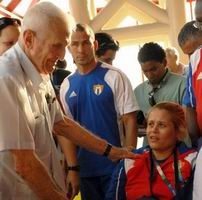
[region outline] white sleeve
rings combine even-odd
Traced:
[[[5,78],[0,78],[0,83],[1,87],[0,92],[0,103],[1,107],[0,118],[0,132],[1,130],[0,139],[0,151],[12,149],[34,149],[35,147],[32,132],[33,131],[32,126],[35,122],[35,119],[29,105],[27,104],[28,100],[28,97],[23,87],[17,87],[18,84],[10,77]]]
[[[130,82],[126,75],[122,72],[120,70],[110,69],[107,73],[105,77],[105,81],[108,83],[112,90],[114,95],[114,99],[117,110],[120,115],[126,114],[132,112],[139,110],[138,104],[132,89],[131,83]]]
[[[193,200],[201,200],[202,198],[202,190],[201,192],[202,186],[202,148],[201,148],[198,155],[196,162],[196,166],[195,170],[193,188]]]
[[[72,119],[73,119],[73,117],[71,113],[68,105],[65,99],[66,93],[68,92],[69,86],[69,82],[68,78],[65,78],[62,84],[61,83],[60,92],[60,100],[65,111],[65,114]]]

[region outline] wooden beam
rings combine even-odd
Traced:
[[[5,7],[0,4],[0,13],[6,17],[12,17],[22,19],[22,15],[21,17],[19,14],[12,12],[8,11]]]
[[[105,7],[95,16],[93,20],[91,20],[90,25],[94,31],[95,32],[100,31],[104,25],[105,24],[109,21],[112,16],[116,14],[116,12],[118,12],[123,5],[126,1],[127,0],[112,0],[105,6],[107,7]]]
[[[6,7],[7,10],[11,12],[15,9],[22,0],[12,0]]]
[[[163,9],[157,6],[153,3],[146,0],[127,0],[128,4],[129,3],[135,7],[143,11],[147,14],[153,18],[157,21],[161,23],[169,24],[169,20],[168,15],[165,9]]]
[[[146,24],[134,26],[129,27],[117,28],[112,29],[104,30],[103,31],[108,33],[113,36],[116,40],[120,41],[129,40],[136,40],[136,41],[140,40],[145,39],[148,37],[155,36],[153,37],[158,37],[158,35],[167,35],[169,30],[169,26],[168,24],[160,23],[152,23],[150,24]]]

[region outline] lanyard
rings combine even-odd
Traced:
[[[160,166],[155,159],[154,163],[155,161],[156,168],[158,172],[165,184],[166,184],[173,195],[174,196],[176,196],[176,191],[172,186],[171,184],[166,177],[163,171]]]
[[[167,186],[170,191],[173,195],[174,196],[176,196],[180,188],[179,189],[180,184],[183,185],[184,183],[184,182],[180,169],[177,157],[177,155],[176,148],[173,153],[174,161],[174,167],[175,183],[175,187],[177,188],[173,188],[173,187],[166,177],[162,169],[152,153],[152,151],[150,151],[151,163],[151,170],[150,185],[151,195],[152,193],[152,188],[151,186],[153,178],[154,175],[152,171],[154,170],[153,168],[153,164],[155,164],[157,170],[162,179]]]

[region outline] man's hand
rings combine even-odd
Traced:
[[[113,146],[108,156],[109,159],[113,161],[115,161],[126,158],[133,159],[137,158],[138,155],[135,154],[129,151],[125,148],[121,148],[115,147]]]
[[[56,136],[57,135],[64,136],[70,140],[75,144],[77,144],[90,151],[96,153],[102,156],[106,148],[107,142],[107,141],[100,138],[95,135],[92,134],[85,129],[83,128],[77,123],[66,117],[64,117],[64,120],[62,120],[54,124],[54,128]],[[115,148],[114,145],[110,151],[109,155],[107,155],[108,158],[113,161],[119,160],[125,158],[129,158],[134,159],[136,156],[132,153],[125,149],[116,147]],[[64,148],[63,151],[64,153]]]
[[[76,195],[78,195],[80,188],[80,182],[79,173],[77,171],[73,171],[71,169],[68,173],[66,182],[67,188],[67,196],[71,199],[69,200],[73,200]]]

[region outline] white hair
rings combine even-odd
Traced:
[[[57,24],[57,28],[59,26],[66,28],[67,33],[70,34],[71,30],[71,27],[73,23],[73,18],[65,13],[59,8],[53,4],[49,2],[41,2],[36,4],[27,11],[24,16],[22,23],[22,35],[25,30],[31,30],[37,33],[49,31],[54,31],[56,27],[55,27]]]
[[[176,56],[177,58],[177,63],[179,60],[179,53],[177,49],[173,47],[169,47],[165,49],[165,52],[170,55],[172,56]]]

